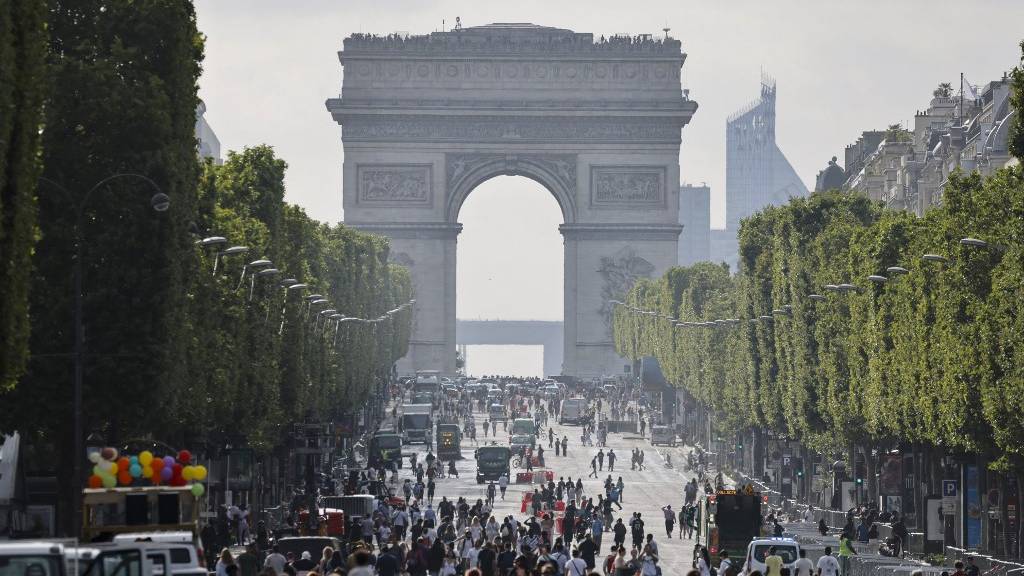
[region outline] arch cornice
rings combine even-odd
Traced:
[[[490,153],[446,153],[446,221],[455,224],[462,205],[473,189],[488,179],[502,175],[524,176],[541,184],[553,195],[560,207],[566,224],[576,223],[577,213],[575,196],[577,187],[577,156],[573,154],[512,154]]]

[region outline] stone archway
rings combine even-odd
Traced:
[[[614,352],[608,321],[608,299],[621,295],[638,277],[658,275],[677,261],[680,132],[698,107],[681,93],[680,69],[685,59],[677,40],[643,37],[594,40],[593,35],[526,24],[496,24],[411,37],[354,35],[346,39],[339,56],[345,70],[341,98],[327,100],[327,109],[341,126],[345,157],[343,199],[346,224],[391,238],[393,259],[411,268],[417,300],[411,350],[398,368],[402,374],[429,368],[453,374],[455,354],[455,252],[459,208],[477,185],[498,175],[520,175],[537,181],[553,195],[562,210],[565,259],[563,373],[583,377],[622,373],[623,363]]]

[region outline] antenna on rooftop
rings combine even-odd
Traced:
[[[462,29],[461,18],[457,16],[456,19],[456,24],[454,29],[456,30],[460,30]]]
[[[667,40],[669,37],[669,32],[671,29],[666,22],[665,26],[662,29],[664,33],[664,38]]]

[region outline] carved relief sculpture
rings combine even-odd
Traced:
[[[591,167],[591,204],[598,207],[603,206],[649,208],[658,208],[665,204],[664,186],[666,170],[662,167]]]
[[[623,248],[612,257],[601,257],[601,264],[598,272],[603,280],[601,314],[605,322],[609,337],[611,333],[613,305],[609,303],[610,300],[621,299],[629,292],[637,280],[641,278],[648,278],[653,274],[655,267],[652,263],[637,255],[636,250],[628,246]]]
[[[411,204],[429,205],[431,200],[431,169],[429,165],[358,165],[357,170],[359,201],[367,203],[404,205]]]

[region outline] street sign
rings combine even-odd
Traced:
[[[782,465],[787,467],[791,465],[792,461],[792,456],[788,454],[787,454],[782,457]]]
[[[958,493],[958,484],[957,480],[942,480],[942,491],[943,497],[956,497]]]
[[[942,510],[943,514],[951,515],[955,514],[958,494],[958,480],[942,480]]]

